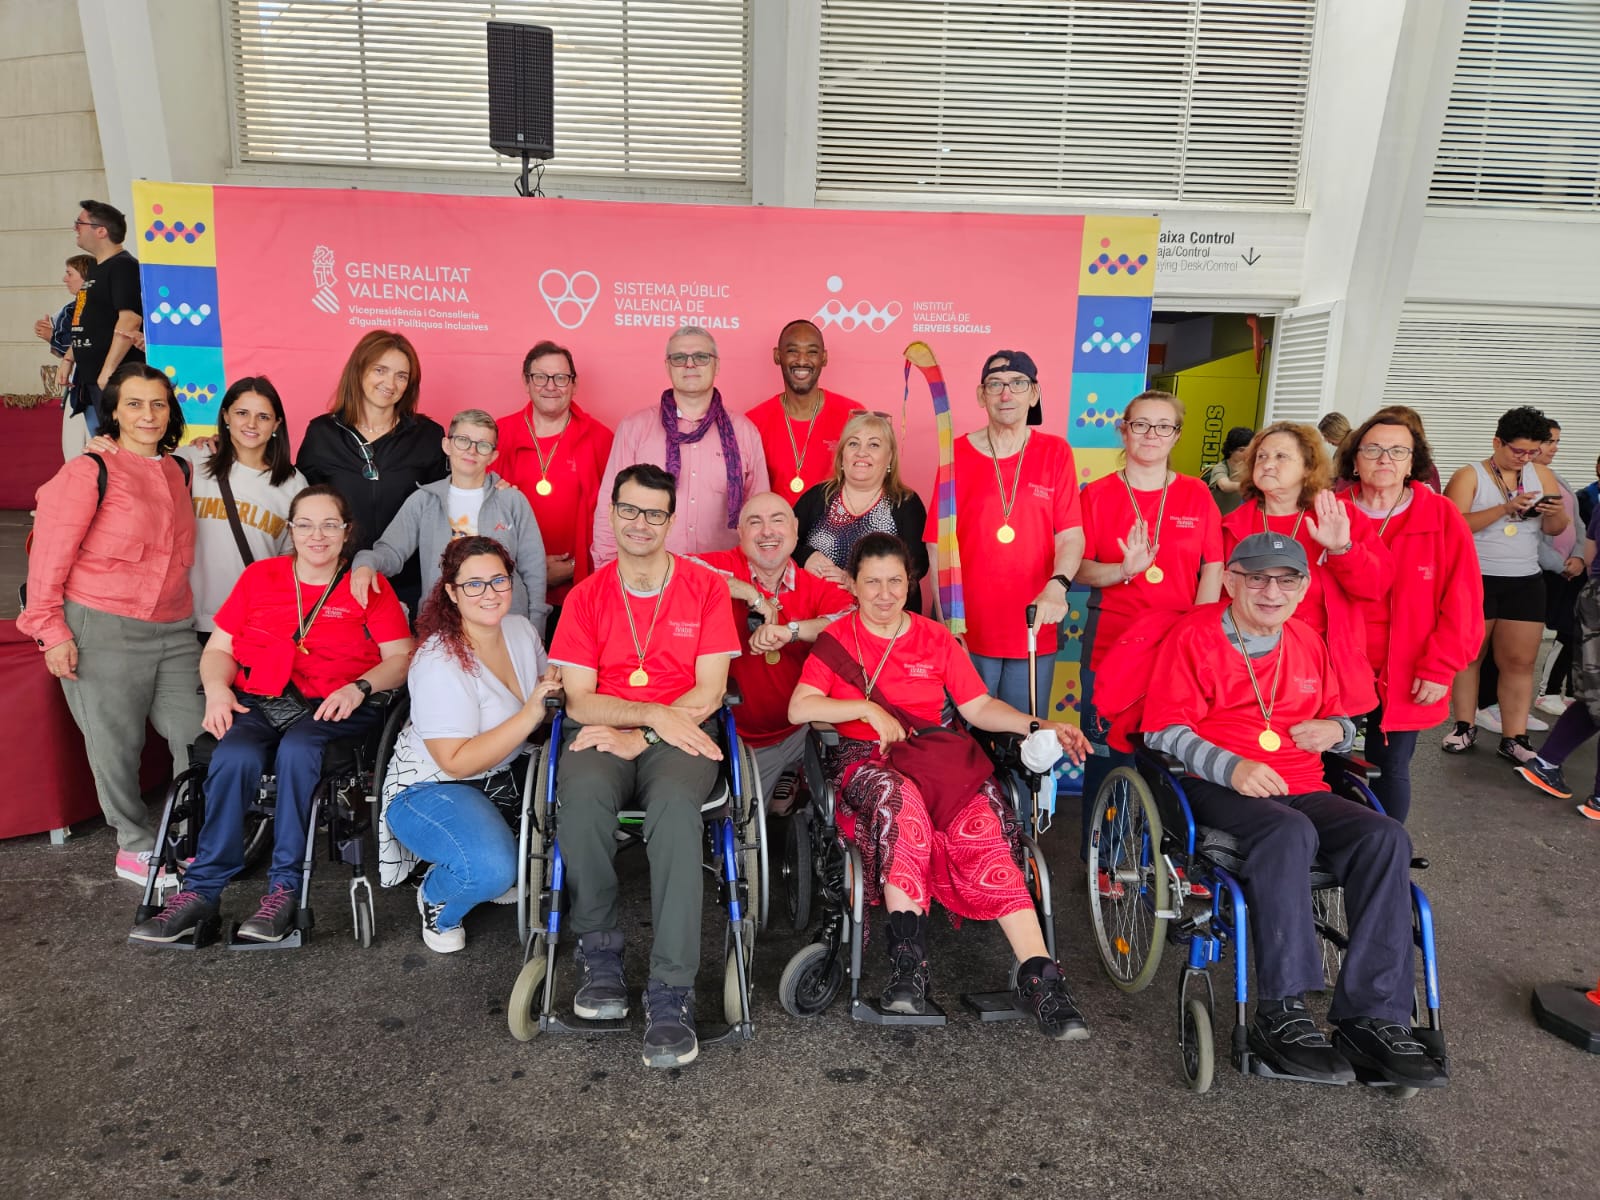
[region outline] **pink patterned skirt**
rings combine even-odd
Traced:
[[[855,842],[863,857],[865,893],[868,905],[881,903],[885,884],[900,888],[925,912],[935,900],[957,919],[993,920],[1034,906],[1020,865],[1020,823],[992,779],[985,782],[945,831],[935,830],[918,786],[876,755],[876,744],[842,738],[827,764],[839,795],[837,818],[841,833]]]

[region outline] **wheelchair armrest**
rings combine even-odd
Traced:
[[[834,747],[838,745],[840,740],[837,729],[830,724],[821,722],[812,722],[810,726],[811,730],[818,740],[820,744],[826,747]]]
[[[1381,774],[1379,768],[1370,762],[1356,757],[1352,754],[1339,754],[1327,751],[1323,756],[1325,767],[1351,774],[1369,784]]]
[[[555,711],[564,707],[565,701],[564,690],[557,690],[547,695],[544,700],[544,706],[547,711]]]

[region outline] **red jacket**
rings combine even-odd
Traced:
[[[1412,682],[1417,678],[1447,685],[1478,653],[1484,633],[1483,587],[1471,533],[1456,504],[1415,480],[1410,485],[1412,501],[1403,522],[1394,527],[1390,551],[1394,564],[1394,583],[1389,595],[1390,627],[1386,660],[1377,665],[1377,688],[1383,709],[1382,728],[1386,731],[1426,730],[1445,718],[1450,694],[1429,706],[1418,705],[1411,698]]]
[[[18,620],[18,629],[47,649],[74,638],[63,616],[64,599],[113,615],[154,622],[178,621],[194,612],[188,572],[194,560],[195,519],[184,474],[171,455],[152,460],[126,451],[102,456],[108,474],[104,501],[98,501],[97,466],[86,454],[74,458],[38,490],[33,546],[28,561],[28,606]]]
[[[1375,601],[1389,592],[1394,574],[1393,559],[1378,533],[1378,526],[1343,497],[1339,498],[1350,517],[1352,549],[1342,555],[1328,555],[1302,530],[1298,539],[1307,547],[1311,573],[1320,582],[1326,611],[1326,640],[1345,716],[1355,717],[1370,711],[1378,705],[1374,671],[1368,659],[1366,624],[1360,601]],[[1241,539],[1264,529],[1259,501],[1251,499],[1223,518],[1224,562]]]

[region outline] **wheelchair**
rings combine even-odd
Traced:
[[[1196,825],[1176,761],[1140,746],[1133,765],[1114,768],[1097,793],[1092,816],[1088,880],[1090,914],[1104,970],[1117,988],[1133,994],[1153,982],[1168,941],[1186,953],[1177,988],[1182,1068],[1187,1085],[1196,1093],[1206,1092],[1215,1080],[1214,997],[1209,969],[1232,947],[1235,1001],[1230,1057],[1240,1073],[1287,1079],[1250,1050],[1247,1039],[1249,963],[1247,902],[1239,875],[1243,860],[1238,843],[1226,834]],[[1422,992],[1413,989],[1413,1035],[1447,1075],[1432,909],[1425,892],[1412,882],[1413,941],[1419,952]],[[1326,989],[1334,988],[1349,942],[1342,887],[1319,859],[1310,872],[1314,924],[1322,946]],[[1353,758],[1324,754],[1330,791],[1383,812],[1368,783],[1375,768]],[[1358,1081],[1407,1099],[1419,1090],[1358,1073]],[[1412,870],[1427,869],[1427,859],[1412,858]]]
[[[701,807],[707,851],[704,867],[718,881],[718,902],[728,913],[724,937],[723,1031],[709,1024],[700,1045],[748,1041],[753,1037],[751,973],[756,935],[766,927],[768,910],[767,819],[753,756],[737,735],[733,712],[741,697],[730,689],[717,716],[717,740],[724,756],[718,781]],[[558,760],[566,717],[561,696],[551,696],[548,740],[538,747],[524,789],[520,821],[516,920],[523,961],[506,1007],[509,1030],[518,1041],[528,1041],[540,1033],[611,1032],[629,1029],[628,1020],[588,1020],[556,1011],[557,957],[560,944],[565,865],[559,841]],[[643,810],[623,810],[618,813],[617,840],[625,845],[642,845]]]
[[[825,751],[838,744],[838,733],[831,726],[811,726],[802,770],[807,802],[793,811],[787,821],[782,878],[787,910],[796,931],[809,928],[813,906],[822,912],[818,936],[789,960],[779,980],[779,1001],[790,1016],[817,1017],[831,1006],[841,991],[847,974],[850,982],[850,1015],[853,1020],[879,1026],[942,1026],[949,1018],[931,999],[924,1014],[887,1013],[861,994],[863,935],[867,919],[862,854],[852,838],[840,828],[837,796],[824,768]],[[1019,736],[973,731],[994,765],[1002,791],[1023,823],[1021,842],[1025,882],[1033,898],[1050,957],[1056,958],[1057,946],[1049,871],[1036,839],[1051,824],[1051,814],[1040,810],[1038,800],[1041,778],[1021,764]],[[1013,961],[1006,990],[963,993],[960,1002],[983,1022],[1026,1018],[1014,1008],[1011,997],[1020,964]]]
[[[328,858],[351,867],[349,890],[353,937],[364,949],[371,946],[374,934],[373,894],[367,871],[376,858],[368,845],[374,837],[385,770],[397,738],[409,719],[409,696],[402,688],[373,694],[366,703],[381,707],[385,718],[372,730],[332,740],[324,750],[321,776],[313,792],[294,928],[280,942],[255,942],[236,938],[237,922],[230,923],[226,941],[231,950],[271,950],[296,948],[308,942],[315,921],[310,902],[310,884],[319,835],[325,832]],[[190,765],[169,786],[156,836],[156,847],[134,923],[153,917],[162,908],[165,891],[179,889],[187,862],[194,856],[205,814],[204,786],[218,739],[204,732],[190,748]],[[244,875],[270,856],[277,783],[275,775],[265,774],[245,816]],[[222,933],[220,917],[199,924],[191,936],[159,946],[193,951],[215,942]],[[146,947],[155,944],[131,939],[130,944]]]

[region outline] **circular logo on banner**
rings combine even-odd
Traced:
[[[540,293],[557,323],[564,329],[573,330],[582,325],[599,295],[600,285],[597,276],[588,270],[581,270],[570,274],[551,267],[541,274],[538,283]]]

